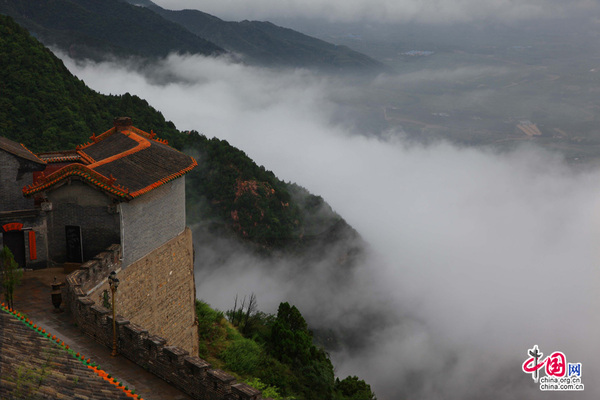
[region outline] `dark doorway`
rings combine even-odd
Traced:
[[[66,238],[67,262],[83,263],[83,254],[81,232],[80,226],[72,226],[68,225],[65,226]]]
[[[13,255],[15,260],[21,268],[25,268],[26,264],[25,251],[24,231],[9,231],[3,233],[3,241],[4,245],[8,247],[11,251]]]

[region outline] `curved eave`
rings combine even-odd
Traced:
[[[100,189],[113,196],[123,199],[130,199],[132,198],[126,189],[112,185],[114,181],[80,164],[70,164],[44,178],[34,185],[27,186],[22,189],[24,196],[30,196],[60,185],[67,180],[74,178],[82,181]]]

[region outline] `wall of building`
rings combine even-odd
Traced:
[[[73,178],[70,182],[48,192],[48,200],[52,205],[52,210],[47,212],[48,234],[48,250],[50,258],[55,262],[64,262],[66,258],[66,242],[65,225],[80,226],[84,260],[89,260],[113,243],[119,243],[119,216],[111,198],[100,190]]]
[[[4,211],[34,209],[34,200],[23,196],[22,189],[24,186],[31,185],[33,181],[33,171],[44,167],[32,162],[15,156],[1,149],[0,150],[0,186],[2,189],[0,192],[0,210]]]
[[[22,188],[27,185],[31,185],[33,181],[33,171],[43,169],[42,165],[17,157],[0,149],[0,196],[0,226],[13,223],[23,224],[21,231],[23,235],[23,243],[25,251],[24,267],[37,269],[47,267],[47,228],[44,211],[35,208],[34,200],[23,196]],[[35,233],[35,251],[30,246],[29,231]],[[4,233],[0,233],[0,249],[4,244]],[[0,232],[4,231],[0,227]]]
[[[151,251],[165,243],[181,233],[185,228],[185,176],[163,185],[127,203],[121,203],[119,207],[121,220],[121,240],[123,255],[123,264],[125,268],[145,256]]]
[[[160,247],[122,270],[117,275],[120,281],[116,298],[117,309],[132,322],[144,327],[154,334],[167,338],[170,345],[182,348],[192,354],[198,354],[198,338],[195,311],[195,286],[193,272],[193,247],[191,230],[187,227],[183,232]],[[110,289],[106,282],[87,294],[101,305],[104,291]]]
[[[117,347],[119,354],[127,358],[187,393],[194,399],[205,400],[262,400],[261,392],[242,383],[236,383],[234,377],[221,370],[211,368],[210,363],[179,347],[169,345],[167,339],[153,334],[152,331],[118,315],[115,321],[117,329]],[[74,272],[68,276],[64,289],[67,306],[82,331],[100,343],[111,348],[113,343],[112,318],[110,310],[102,306],[102,302],[92,300],[101,289],[110,271],[120,271],[119,276],[125,286],[125,278],[122,274],[128,270],[121,270],[121,249],[119,245],[112,245],[94,259],[84,264],[80,270]],[[191,240],[191,233],[187,229],[182,238],[177,238],[175,242]],[[135,275],[128,275],[131,285],[135,284],[131,279]],[[120,285],[117,294],[124,291]],[[174,246],[169,250],[177,250]],[[91,297],[86,294],[92,293]]]

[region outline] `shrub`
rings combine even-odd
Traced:
[[[198,320],[198,327],[199,337],[202,339],[211,339],[220,333],[220,325],[224,317],[223,312],[214,310],[205,302],[200,300],[196,300],[196,313]]]
[[[251,374],[256,370],[260,362],[262,350],[261,346],[252,340],[243,338],[241,338],[232,343],[221,353],[221,357],[226,364],[226,366],[235,372],[243,374]]]
[[[285,397],[280,394],[278,388],[273,386],[268,385],[263,382],[258,378],[251,378],[253,379],[248,379],[243,382],[248,385],[262,392],[262,398],[270,398],[274,400],[294,400],[294,397]]]
[[[1,284],[4,291],[4,295],[8,308],[12,309],[14,307],[13,300],[15,287],[21,283],[21,279],[23,275],[23,270],[18,268],[20,267],[15,260],[13,254],[7,246],[3,246],[0,252],[0,272]]]

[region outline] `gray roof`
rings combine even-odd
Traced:
[[[0,136],[0,148],[18,157],[43,165],[47,164],[46,163],[29,150],[23,145],[6,138]]]

